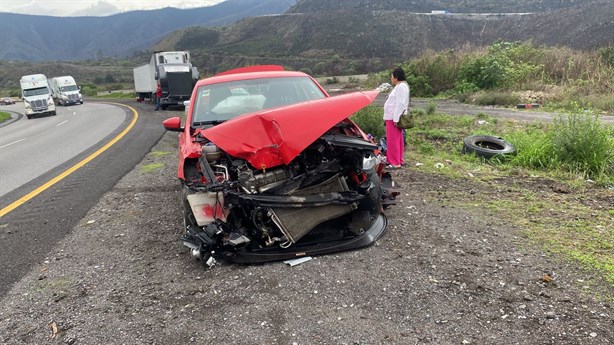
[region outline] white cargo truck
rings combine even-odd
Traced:
[[[135,89],[137,101],[150,100],[155,104],[157,100],[156,92],[158,84],[162,87],[162,96],[160,100],[161,108],[165,109],[170,105],[183,105],[185,101],[189,100],[194,86],[198,80],[199,75],[196,67],[193,67],[190,60],[190,53],[187,51],[169,51],[165,52],[155,52],[151,57],[149,64],[140,66],[133,69]]]
[[[83,104],[83,99],[78,86],[72,76],[63,76],[59,77],[55,77],[48,80],[51,91],[52,96],[54,100],[57,105],[65,105],[76,104],[78,103]]]
[[[43,74],[25,75],[20,79],[21,97],[24,103],[25,111],[27,118],[30,119],[38,115],[45,115],[47,114],[56,115],[56,109],[49,87],[47,79]]]

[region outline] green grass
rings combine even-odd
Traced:
[[[171,152],[165,151],[153,151],[149,153],[150,156],[157,157],[161,157],[166,156],[170,154],[171,154]]]
[[[109,98],[114,99],[132,99],[135,97],[134,93],[133,93],[113,92],[112,93],[104,94],[96,96],[95,98],[100,98],[105,99]]]
[[[141,168],[141,172],[146,173],[151,173],[158,170],[162,169],[164,166],[164,164],[162,163],[150,163],[152,164],[143,165]]]
[[[3,122],[10,119],[11,117],[11,116],[8,112],[4,112],[0,111],[0,122]]]
[[[614,286],[614,209],[611,204],[611,196],[614,190],[614,128],[600,123],[598,117],[583,113],[565,116],[552,123],[519,123],[515,121],[496,119],[484,114],[473,116],[449,116],[432,111],[421,111],[416,118],[416,126],[408,131],[409,150],[406,159],[413,169],[429,174],[444,175],[453,180],[470,180],[482,193],[468,194],[465,189],[433,191],[432,200],[438,202],[445,200],[455,207],[462,207],[479,215],[486,209],[496,213],[498,219],[506,224],[516,225],[527,244],[533,244],[554,255],[574,262],[583,267],[599,272],[604,279]],[[496,135],[513,144],[518,152],[499,159],[485,160],[474,155],[462,154],[463,138],[475,134]],[[371,132],[382,133],[383,127],[379,112],[370,109],[354,119],[360,126],[382,126],[381,130],[371,128]],[[563,193],[552,191],[557,188],[569,191]],[[504,187],[507,193],[495,193]]]

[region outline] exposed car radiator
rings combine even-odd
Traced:
[[[285,235],[291,244],[295,243],[308,233],[315,227],[325,221],[336,218],[351,212],[354,208],[353,205],[329,205],[325,206],[298,208],[270,208],[272,218],[275,223]],[[296,191],[291,195],[298,196],[302,196],[321,193],[349,191],[349,189],[345,181],[342,177],[336,176],[320,184]]]

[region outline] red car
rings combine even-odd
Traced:
[[[358,92],[332,97],[310,76],[302,72],[286,71],[280,66],[252,66],[225,72],[198,82],[193,90],[184,126],[178,116],[164,121],[166,130],[180,131],[178,177],[182,184],[185,232],[180,240],[208,267],[221,258],[232,262],[249,263],[279,260],[359,248],[370,245],[385,232],[388,223],[382,209],[394,202],[393,184],[389,174],[382,171],[384,164],[377,147],[348,117],[373,102],[379,91]]]

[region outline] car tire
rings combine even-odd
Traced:
[[[477,135],[473,136],[470,136],[464,139],[464,143],[462,153],[474,153],[478,156],[488,159],[498,155],[504,155],[514,153],[515,149],[513,145],[499,137],[484,135]]]
[[[26,115],[27,119],[31,119],[34,117],[31,115]]]

